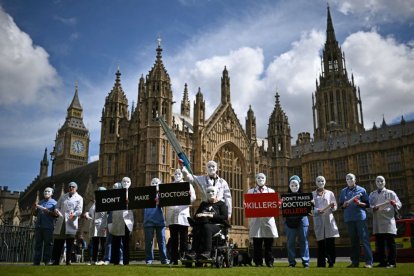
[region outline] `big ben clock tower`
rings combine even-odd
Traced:
[[[62,127],[58,131],[56,137],[54,150],[51,154],[54,159],[53,168],[53,174],[58,174],[71,169],[82,166],[87,164],[88,160],[89,144],[89,132],[83,122],[83,110],[78,97],[78,88],[76,84],[75,90],[75,94],[71,103],[67,110],[67,114],[65,122]]]

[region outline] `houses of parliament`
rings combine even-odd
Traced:
[[[83,121],[83,110],[76,86],[73,99],[68,108],[65,122],[57,131],[54,148],[51,152],[51,176],[48,175],[49,161],[47,150],[41,160],[39,174],[20,196],[14,210],[9,212],[16,224],[30,224],[30,206],[48,185],[55,188],[55,198],[62,194],[68,182],[75,181],[79,186],[78,193],[84,197],[85,210],[93,199],[95,190],[100,186],[110,187],[125,176],[131,177],[133,187],[148,186],[152,178],[157,177],[166,183],[172,182],[173,172],[179,165],[172,147],[155,117],[162,116],[175,134],[191,163],[195,175],[204,174],[207,161],[214,160],[218,163],[219,175],[228,182],[233,197],[233,212],[230,236],[241,248],[248,244],[248,222],[244,215],[243,194],[255,184],[255,175],[260,172],[267,174],[267,184],[281,194],[287,192],[289,177],[294,174],[301,176],[303,192],[312,192],[315,188],[315,178],[319,175],[325,176],[328,188],[338,197],[341,189],[346,186],[345,177],[349,171],[357,175],[357,182],[369,192],[375,190],[375,177],[382,174],[387,182],[387,187],[395,191],[403,204],[402,214],[408,214],[414,210],[414,121],[405,121],[404,116],[397,124],[387,124],[384,119],[382,123],[366,130],[363,120],[363,92],[355,85],[353,75],[348,74],[345,57],[336,38],[330,11],[328,6],[326,39],[321,58],[322,69],[316,83],[316,89],[309,100],[309,105],[313,111],[313,139],[308,132],[299,133],[293,146],[289,120],[283,109],[283,91],[275,94],[274,110],[269,115],[268,126],[266,138],[257,137],[256,130],[257,122],[252,107],[246,107],[246,122],[239,121],[232,106],[231,73],[223,64],[220,89],[216,92],[222,100],[207,119],[203,91],[199,88],[192,106],[186,84],[181,95],[174,94],[181,99],[179,114],[173,113],[174,96],[169,75],[163,62],[161,44],[156,48],[155,61],[148,74],[139,79],[136,106],[130,106],[121,84],[121,71],[116,71],[113,87],[106,96],[100,120],[101,126],[99,160],[88,164],[89,132]],[[133,242],[143,239],[142,210],[136,210]],[[335,213],[341,236],[336,243],[345,245],[348,241],[341,209]],[[275,242],[275,246],[282,246],[287,242],[283,234]],[[281,217],[277,219],[278,232],[282,233],[283,221]],[[311,225],[309,239],[312,245],[316,244]],[[7,212],[1,210],[0,215],[7,216]],[[269,87],[269,93],[275,88]]]

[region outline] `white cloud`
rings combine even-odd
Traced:
[[[393,37],[382,37],[374,31],[370,32],[358,32],[350,35],[345,41],[342,48],[346,54],[346,59],[348,67],[348,72],[353,71],[356,83],[361,89],[361,93],[365,127],[370,129],[375,121],[379,124],[382,120],[383,113],[388,122],[397,117],[412,112],[414,104],[414,73],[412,69],[414,66],[414,47],[407,45],[398,43]]]
[[[353,13],[362,17],[366,23],[378,23],[391,22],[395,21],[397,22],[401,22],[406,20],[413,21],[414,17],[414,0],[364,0],[365,1],[357,0],[333,0],[338,5],[339,11],[345,14]]]
[[[19,29],[11,17],[0,8],[0,106],[4,106],[12,104],[19,104],[28,105],[36,103],[41,104],[44,100],[53,98],[52,89],[60,85],[60,80],[55,69],[50,64],[48,59],[49,55],[42,47],[34,45],[30,37]]]

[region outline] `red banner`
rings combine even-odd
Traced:
[[[265,217],[279,217],[279,204],[278,193],[255,193],[253,194],[244,194],[244,204],[245,216],[246,218]]]

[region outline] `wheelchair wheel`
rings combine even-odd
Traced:
[[[223,267],[224,263],[224,259],[222,255],[218,255],[216,258],[215,264],[217,268],[219,268]]]
[[[232,250],[227,250],[227,252],[225,252],[224,261],[224,263],[225,267],[230,268],[233,266],[233,257]]]

